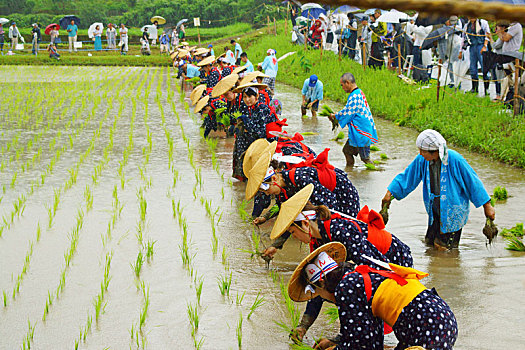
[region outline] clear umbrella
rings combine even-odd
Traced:
[[[92,24],[91,25],[88,30],[88,36],[89,38],[93,38],[94,37],[94,33],[97,26],[99,26],[99,30],[102,31],[104,27],[102,23],[96,22]]]
[[[179,21],[176,25],[176,27],[178,27],[184,23],[185,23],[189,20],[187,19],[183,19]]]
[[[394,9],[388,12],[382,12],[381,16],[377,19],[377,22],[394,23],[400,23],[400,19],[405,20],[404,22],[408,21],[408,20],[410,16],[407,14],[403,12],[398,11]]]
[[[7,23],[10,21],[6,18],[0,18],[0,24],[2,24],[2,25]]]

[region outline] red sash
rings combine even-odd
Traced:
[[[327,148],[322,152],[315,158],[311,155],[304,161],[300,163],[293,166],[289,173],[290,179],[295,187],[295,181],[294,177],[296,168],[305,167],[313,167],[317,169],[318,175],[319,180],[322,185],[331,191],[335,190],[336,184],[336,174],[334,170],[335,168],[328,161],[328,154],[329,148]]]
[[[392,234],[385,230],[385,225],[382,216],[374,210],[369,210],[368,206],[365,205],[360,211],[357,216],[357,219],[364,222],[368,224],[368,241],[372,243],[382,254],[386,254],[391,247],[392,239]]]

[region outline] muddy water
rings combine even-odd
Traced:
[[[145,303],[141,283],[149,293],[149,306],[138,344],[151,349],[190,348],[202,340],[201,349],[229,349],[238,347],[238,324],[242,316],[242,347],[246,349],[289,349],[288,336],[274,322],[289,323],[289,317],[277,284],[271,278],[264,262],[252,258],[241,249],[252,249],[252,227],[240,219],[238,208],[244,196],[244,185],[230,180],[232,139],[219,139],[216,149],[219,170],[214,170],[208,146],[200,137],[198,123],[191,119],[177,93],[175,80],[163,69],[128,69],[124,77],[111,69],[69,68],[80,80],[96,80],[101,101],[98,107],[91,98],[87,109],[95,108],[94,116],[79,133],[73,146],[65,151],[42,186],[27,196],[24,213],[4,230],[0,242],[0,290],[5,291],[7,306],[0,309],[0,349],[20,348],[28,332],[28,321],[35,327],[32,346],[38,349],[71,349],[90,316],[93,321],[84,341],[80,341],[79,348],[136,348],[136,336],[130,337],[131,329],[136,330]],[[440,253],[425,247],[422,240],[427,225],[420,190],[402,201],[392,205],[389,229],[410,245],[418,268],[431,273],[425,284],[435,287],[456,313],[460,329],[457,349],[519,348],[522,343],[513,330],[522,323],[525,275],[523,255],[507,252],[501,239],[487,249],[481,230],[484,221],[481,209],[474,210],[463,234],[460,250],[449,253]],[[347,172],[361,194],[361,203],[377,209],[388,182],[416,156],[414,142],[417,132],[377,120],[381,141],[378,147],[390,157],[379,172],[368,171],[360,164]],[[496,185],[505,186],[513,197],[496,207],[499,227],[509,227],[525,218],[518,199],[525,197],[524,172],[460,150],[481,177],[490,192]],[[335,166],[344,167],[342,145],[335,142],[327,119],[301,119],[299,109],[300,96],[298,90],[278,84],[278,98],[282,100],[290,131],[312,131],[320,134],[307,137],[307,143],[317,151],[331,147],[330,160]],[[19,193],[26,193],[32,181],[39,177],[54,154],[47,146],[55,134],[50,132],[40,142],[44,155],[39,165],[22,173],[16,160],[0,173],[2,184],[8,184],[0,204],[1,215],[8,218]],[[307,247],[290,239],[271,265],[286,281],[297,263],[307,253]],[[75,253],[66,271],[64,288],[55,295],[65,263],[64,252],[68,250],[79,209],[85,212]],[[135,263],[139,251],[145,252],[137,238],[141,221],[145,222],[142,242],[154,241],[154,256],[143,266],[138,279],[130,266]],[[13,81],[9,76],[33,76],[39,84],[49,80],[45,70],[16,67],[16,73],[8,69],[0,73],[0,90],[8,91],[1,83]],[[183,229],[173,214],[172,203],[180,203],[189,239],[190,268],[183,268],[180,248],[183,243]],[[99,318],[95,319],[94,299],[99,295],[107,253],[112,254],[109,288],[105,293]],[[97,127],[101,130],[93,150],[80,166],[77,181],[68,190],[63,187],[71,169],[87,149]],[[199,308],[199,327],[193,339],[186,308],[197,303],[195,287],[202,279],[203,284]],[[337,329],[322,316],[311,329],[310,336],[333,333]],[[56,189],[63,190],[52,228],[48,228],[48,215],[45,205],[51,206]],[[211,222],[202,203],[210,199],[212,211],[218,210],[214,220],[218,245],[214,254]],[[3,128],[2,140],[9,141],[19,132],[22,145],[26,143],[31,131]],[[108,223],[112,222],[115,186],[122,210],[108,236]],[[229,297],[221,295],[217,281],[231,274],[232,282]],[[124,188],[118,170],[131,134],[133,141],[124,169]],[[30,261],[13,300],[12,292],[29,251]],[[266,302],[247,319],[250,307],[260,292]],[[138,195],[141,191],[147,203],[145,221],[140,220]],[[93,191],[93,210],[87,210],[85,199],[86,185]],[[67,136],[80,127],[76,122],[70,130],[64,130],[59,143],[68,146]],[[49,293],[55,297],[44,322],[43,316]],[[108,151],[108,160],[104,162],[104,149],[110,142],[112,125],[114,146]],[[167,133],[173,140],[173,161],[170,166]],[[96,184],[92,179],[93,169],[104,163]],[[266,224],[262,228],[264,244],[268,244],[267,233],[272,227]],[[9,182],[17,169],[19,173],[15,187],[11,188]],[[1,110],[0,118],[5,126],[8,112]],[[41,227],[41,239],[35,240],[38,222]],[[172,98],[180,123],[167,99]],[[196,178],[194,169],[200,169],[202,182]],[[148,129],[151,141],[151,152],[148,158]],[[104,86],[117,85],[104,95]],[[31,158],[32,151],[22,155],[20,159]],[[163,124],[159,102],[166,117]],[[188,159],[193,151],[194,168]],[[396,341],[390,337],[387,344],[394,345]]]

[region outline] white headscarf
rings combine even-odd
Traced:
[[[436,131],[431,129],[427,129],[420,133],[416,140],[416,144],[419,149],[427,151],[439,151],[439,156],[444,165],[448,165],[448,151],[446,141],[440,133]]]

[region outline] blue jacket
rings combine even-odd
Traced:
[[[342,128],[348,125],[348,142],[351,146],[358,147],[365,147],[378,142],[378,137],[374,121],[364,93],[357,87],[348,97],[346,106],[334,115]]]
[[[187,71],[186,75],[188,78],[199,77],[200,77],[200,72],[199,67],[196,66],[192,64],[187,64]]]
[[[305,95],[306,99],[311,101],[312,102],[315,100],[319,100],[319,101],[323,100],[323,84],[319,79],[316,84],[313,88],[309,86],[309,78],[307,78],[304,82],[302,90],[302,95]]]
[[[465,225],[468,219],[469,211],[469,200],[477,207],[479,207],[490,201],[490,197],[486,191],[481,181],[475,172],[462,156],[455,151],[448,149],[448,165],[441,164],[440,191],[440,206],[441,232],[447,233],[457,231]],[[406,168],[404,172],[397,175],[388,187],[394,198],[399,200],[405,197],[418,187],[419,183],[423,180],[423,199],[429,218],[428,223],[429,227],[433,223],[432,206],[432,200],[437,197],[431,192],[430,185],[430,175],[429,162],[424,159],[421,155],[418,155],[410,165]]]
[[[262,70],[263,68],[267,76],[275,78],[277,74],[278,70],[278,63],[277,58],[273,55],[268,55],[264,60],[262,64]]]

